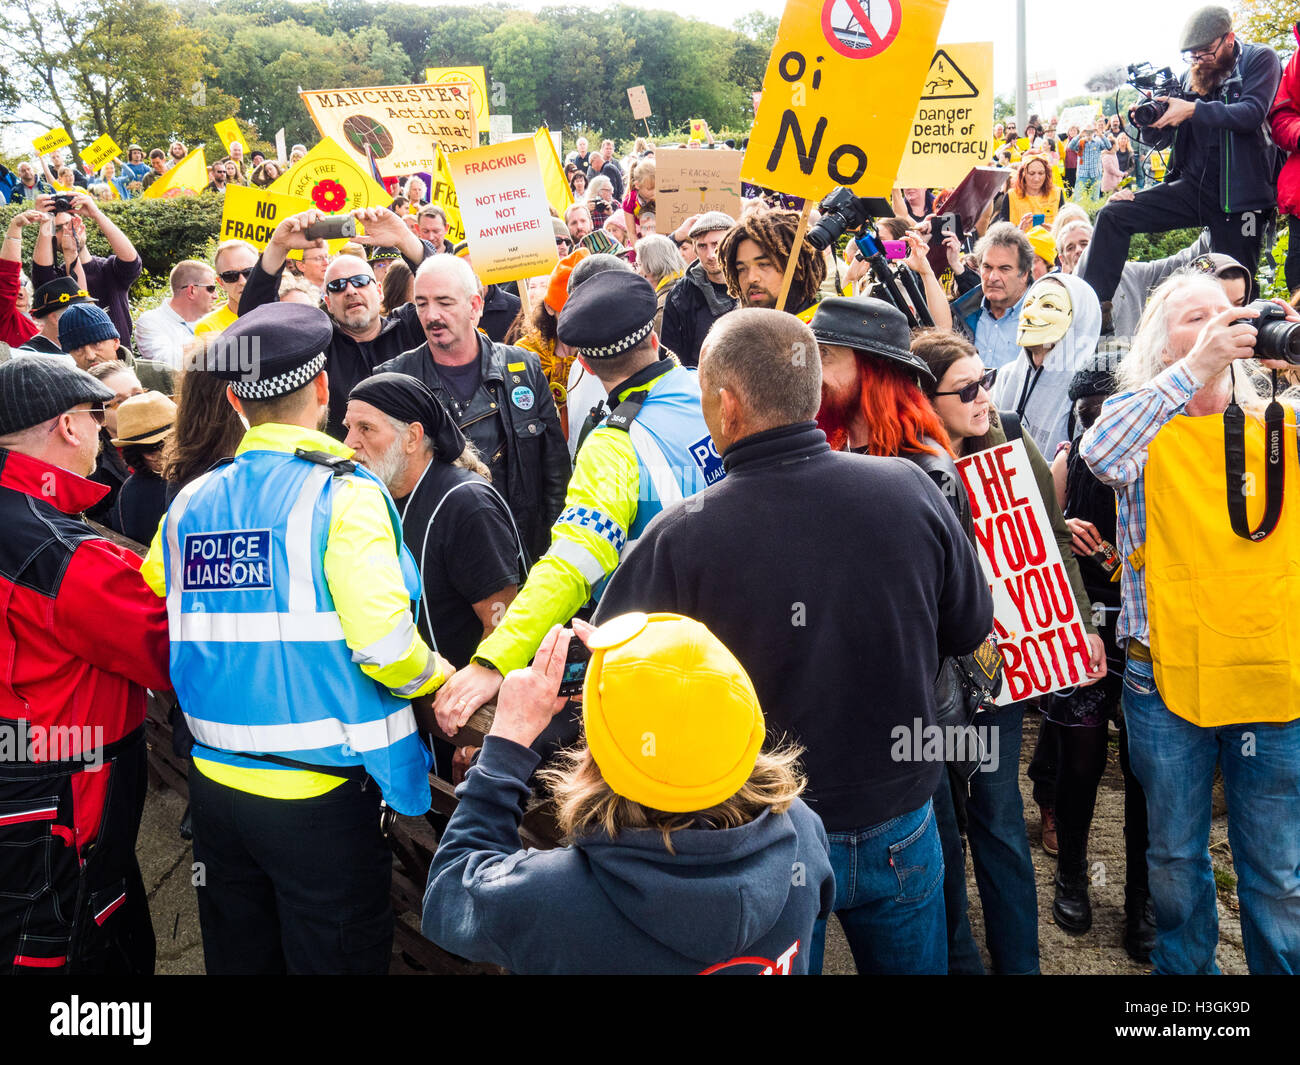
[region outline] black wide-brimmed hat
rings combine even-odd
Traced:
[[[923,359],[910,352],[911,332],[906,316],[891,304],[873,297],[860,296],[856,297],[828,297],[819,303],[810,324],[812,331],[819,342],[847,347],[899,363],[915,373],[925,382],[935,383],[933,373]]]

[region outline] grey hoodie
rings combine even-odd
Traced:
[[[601,832],[552,851],[522,850],[518,830],[537,754],[508,740],[489,736],[476,763],[457,792],[460,801],[432,862],[423,908],[423,933],[445,949],[475,961],[495,963],[517,973],[652,973],[805,974],[813,923],[828,916],[834,900],[834,883],[822,821],[799,799],[783,814],[765,813],[736,829],[683,829],[672,834],[675,854],[668,854],[658,830],[628,830],[611,839]]]

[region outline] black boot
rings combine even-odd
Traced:
[[[1088,891],[1089,883],[1085,872],[1066,874],[1063,870],[1063,865],[1059,864],[1055,882],[1055,896],[1052,909],[1054,922],[1070,935],[1080,935],[1090,930],[1092,923],[1092,914]]]
[[[1125,922],[1122,943],[1130,958],[1140,964],[1149,964],[1156,940],[1156,930],[1153,909],[1149,894],[1145,891],[1125,888]]]
[[[187,804],[179,825],[179,834],[182,839],[190,842],[193,838],[191,811],[190,806]]]

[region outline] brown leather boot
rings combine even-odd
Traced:
[[[1049,855],[1054,857],[1058,856],[1058,842],[1056,825],[1053,808],[1040,806],[1041,836],[1041,844],[1044,851]]]

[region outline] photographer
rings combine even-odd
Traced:
[[[59,200],[66,200],[70,210],[53,210],[54,240],[38,239],[34,247],[32,276],[33,284],[39,287],[65,274],[77,278],[79,273],[84,274],[84,287],[109,315],[125,346],[130,346],[133,330],[128,299],[130,288],[142,271],[142,262],[130,239],[112,222],[92,196],[75,191],[61,194],[50,207],[37,206],[45,210],[57,209]],[[91,255],[87,247],[85,218],[93,221],[109,245],[111,254],[106,257]],[[55,249],[62,249],[64,263],[62,267],[55,264]]]
[[[1281,77],[1280,61],[1269,47],[1237,42],[1228,10],[1212,5],[1194,13],[1183,30],[1181,47],[1191,64],[1174,97],[1164,96],[1129,110],[1130,120],[1159,115],[1142,129],[1144,142],[1157,149],[1173,144],[1173,161],[1165,182],[1122,202],[1110,201],[1100,213],[1084,277],[1102,301],[1104,333],[1112,330],[1111,305],[1133,234],[1205,225],[1210,229],[1212,249],[1230,255],[1254,273],[1268,215],[1276,203],[1274,149],[1265,124]]]
[[[1262,477],[1266,491],[1236,493],[1224,487],[1251,476],[1225,462],[1237,413],[1233,395],[1253,414],[1259,402],[1233,365],[1279,348],[1277,333],[1294,332],[1300,315],[1284,304],[1284,316],[1270,303],[1234,308],[1219,281],[1209,274],[1185,272],[1173,275],[1153,294],[1118,373],[1118,389],[1079,444],[1080,454],[1098,479],[1118,493],[1117,545],[1123,563],[1121,610],[1115,632],[1126,658],[1123,704],[1133,771],[1146,793],[1149,819],[1148,868],[1158,934],[1151,962],[1156,973],[1216,973],[1217,916],[1215,882],[1208,849],[1215,761],[1224,775],[1245,953],[1251,973],[1294,973],[1300,969],[1300,724],[1296,709],[1300,683],[1289,655],[1276,642],[1296,608],[1289,579],[1294,531],[1265,540],[1263,522],[1255,538],[1237,527],[1258,519],[1261,494],[1273,495],[1272,478]],[[1253,417],[1245,417],[1243,452],[1258,470],[1266,453],[1264,434]],[[1293,427],[1272,445],[1294,473],[1296,440]],[[1287,321],[1259,322],[1263,309]],[[1286,362],[1263,361],[1265,368],[1285,368]]]

